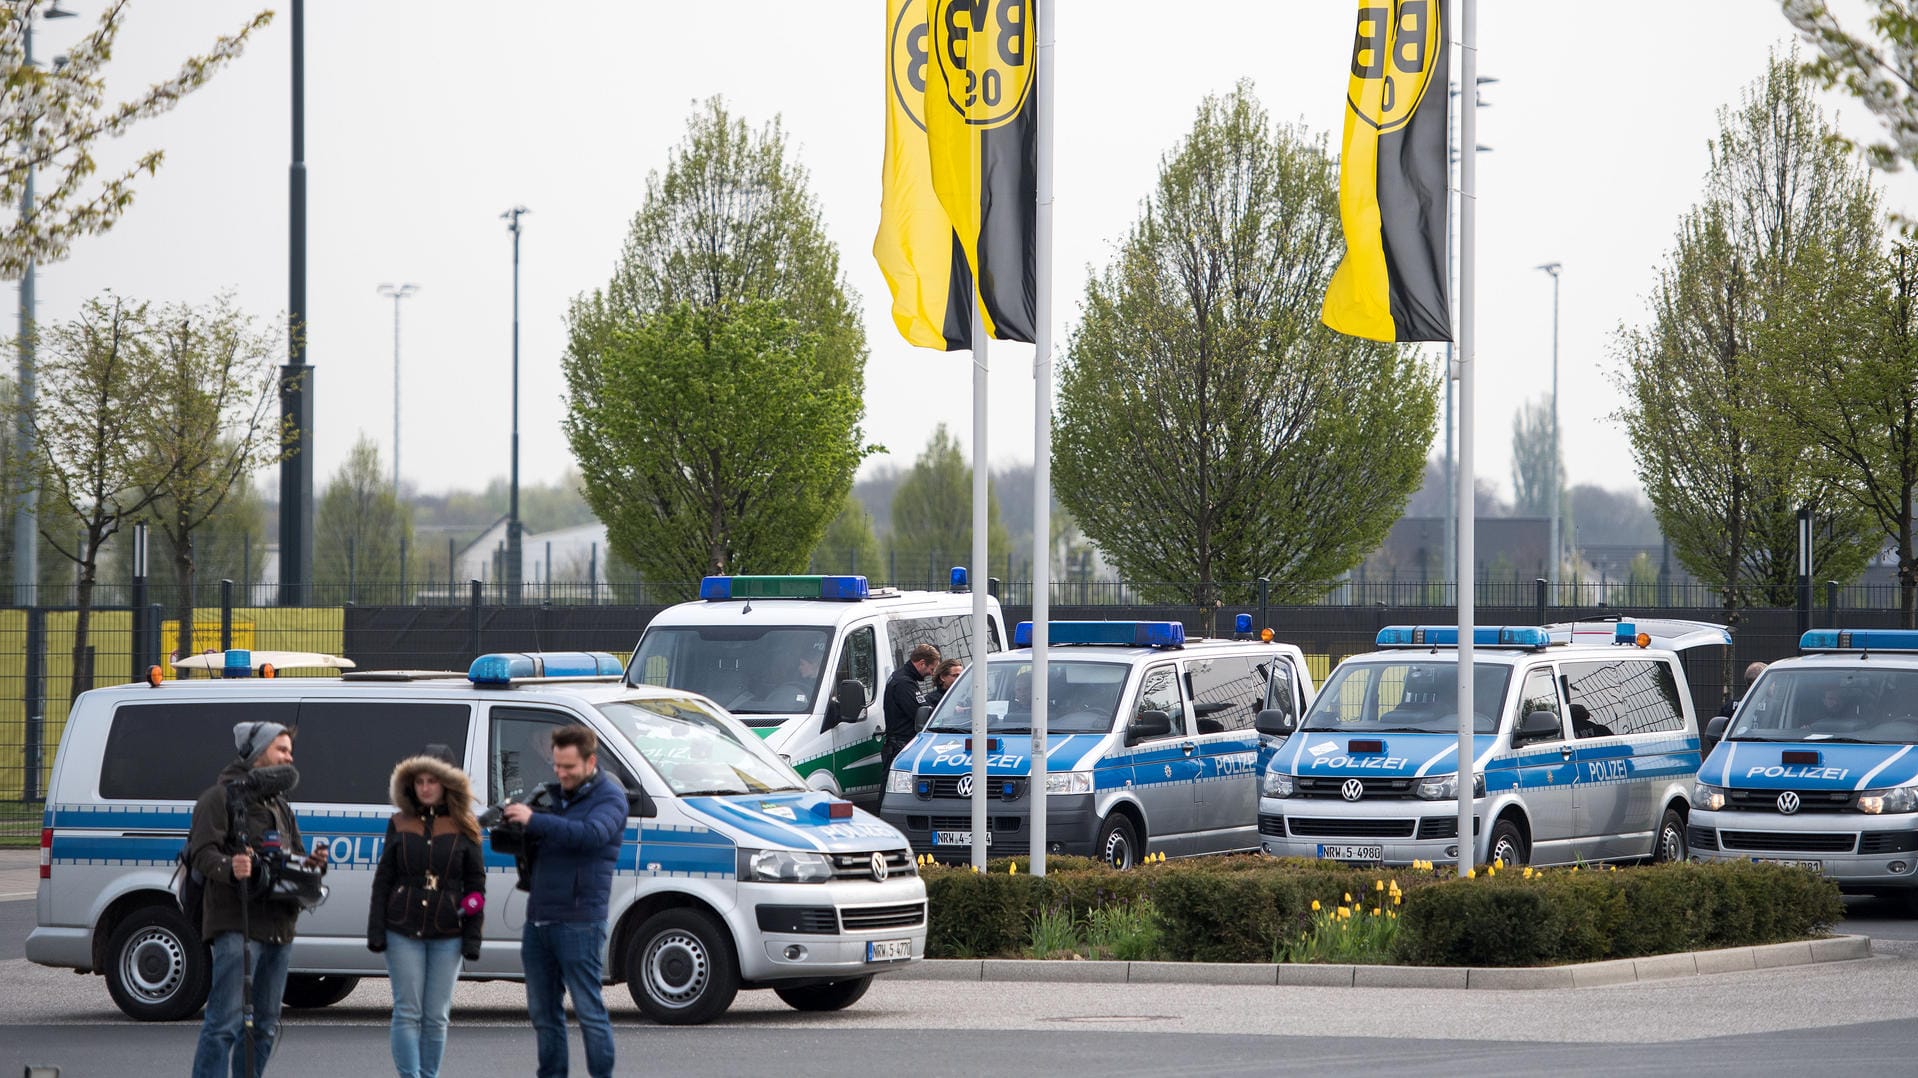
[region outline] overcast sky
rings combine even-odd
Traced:
[[[401,462],[406,482],[427,491],[478,487],[509,470],[511,242],[500,212],[522,203],[521,474],[525,483],[557,479],[572,460],[560,430],[565,309],[571,298],[606,283],[650,171],[663,168],[696,102],[717,93],[753,124],[781,116],[863,310],[869,341],[865,433],[891,452],[868,462],[910,463],[938,421],[971,443],[968,357],[909,348],[890,325],[886,286],[869,254],[879,207],[882,140],[883,0],[523,3],[326,0],[306,7],[309,358],[316,368],[315,486],[324,485],[361,431],[374,438],[390,468],[393,425],[393,303],[375,294],[380,282],[418,282],[402,313]],[[1762,73],[1768,49],[1790,47],[1791,29],[1771,0],[1617,0],[1603,5],[1481,0],[1480,74],[1494,77],[1481,112],[1478,294],[1478,473],[1509,493],[1512,418],[1520,403],[1550,393],[1551,281],[1536,265],[1562,261],[1560,400],[1568,482],[1638,486],[1617,424],[1613,332],[1644,317],[1644,300],[1681,214],[1697,199],[1718,110]],[[1105,265],[1202,98],[1248,77],[1273,116],[1337,138],[1356,6],[1346,0],[1063,0],[1058,18],[1055,308],[1061,342],[1075,319],[1088,268]],[[290,14],[285,3],[239,61],[169,115],[143,124],[103,156],[103,170],[149,147],[164,147],[167,161],[114,232],[80,242],[71,260],[40,271],[39,318],[61,320],[102,289],[141,299],[203,301],[225,289],[263,318],[287,306]],[[134,1],[112,70],[128,85],[156,80],[261,6],[236,0]],[[1032,459],[1031,348],[994,344],[988,453],[995,466]],[[55,55],[98,12],[100,0],[63,0],[86,17],[43,25],[37,54]],[[1831,97],[1848,133],[1875,138],[1874,121]],[[1910,173],[1889,180],[1889,207],[1915,212]],[[10,332],[18,293],[7,288],[0,302]]]

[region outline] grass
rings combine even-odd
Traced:
[[[1033,958],[1049,958],[1142,961],[1161,958],[1158,912],[1149,897],[1128,905],[1092,909],[1083,921],[1075,921],[1068,910],[1060,909],[1040,911],[1031,918],[1026,956]]]

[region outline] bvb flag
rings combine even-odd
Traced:
[[[887,0],[886,125],[881,216],[873,252],[893,296],[892,317],[903,337],[913,345],[950,351],[970,349],[974,291],[965,251],[933,187],[923,113],[929,57],[928,0]]]
[[[932,181],[975,274],[987,332],[996,339],[1033,342],[1037,323],[1036,218],[1037,154],[1036,0],[929,0],[930,58],[926,65],[924,104]]]
[[[1341,333],[1381,341],[1451,341],[1447,269],[1448,198],[1449,0],[1359,0],[1340,162],[1339,201],[1347,250],[1328,287],[1321,316],[1325,324]]]

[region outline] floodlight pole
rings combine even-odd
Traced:
[[[393,358],[394,382],[393,405],[393,481],[395,497],[399,498],[401,471],[401,367],[400,335],[401,301],[415,293],[419,286],[413,283],[405,283],[400,285],[382,284],[378,286],[378,294],[392,299],[394,304],[393,325]]]
[[[1550,413],[1550,446],[1548,510],[1550,516],[1548,582],[1555,592],[1559,581],[1561,559],[1560,544],[1560,482],[1559,469],[1560,453],[1558,381],[1559,365],[1558,349],[1559,341],[1559,291],[1561,263],[1553,262],[1536,267],[1551,276],[1553,283],[1553,316],[1551,372],[1552,378]]]
[[[523,206],[516,206],[501,214],[502,219],[508,220],[513,239],[512,362],[512,390],[510,494],[505,572],[506,602],[515,606],[520,602],[522,573],[521,526],[519,511],[519,336],[520,249],[521,217],[530,211]]]
[[[1033,596],[1032,601],[1032,723],[1030,781],[1030,871],[1039,877],[1046,874],[1048,831],[1049,611],[1050,505],[1050,427],[1052,391],[1051,322],[1052,313],[1054,80],[1053,65],[1056,52],[1055,4],[1049,0],[1037,4],[1037,131],[1035,194],[1035,268],[1036,274],[1034,363],[1035,411]]]
[[[306,357],[306,175],[304,161],[304,0],[291,0],[292,78],[292,159],[289,169],[289,242],[288,363],[281,367],[281,416],[293,446],[280,462],[279,605],[301,606],[312,575],[312,517],[314,441],[314,372]]]

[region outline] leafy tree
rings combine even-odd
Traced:
[[[810,557],[811,564],[820,571],[862,574],[875,579],[883,578],[883,563],[880,546],[874,532],[871,515],[849,490],[843,501],[841,508]]]
[[[1338,335],[1320,324],[1318,307],[1342,248],[1334,168],[1322,137],[1272,123],[1243,82],[1228,97],[1205,99],[1190,133],[1163,159],[1155,188],[1111,265],[1088,283],[1083,316],[1062,353],[1054,442],[1054,479],[1062,501],[1126,579],[1148,583],[1148,598],[1210,604],[1223,599],[1218,582],[1270,577],[1281,601],[1311,595],[1378,545],[1420,482],[1425,450],[1434,436],[1437,382],[1415,350]]]
[[[1796,574],[1798,507],[1818,506],[1818,532],[1836,537],[1815,547],[1815,574],[1849,579],[1872,552],[1855,513],[1840,506],[1815,468],[1795,451],[1768,394],[1773,372],[1798,360],[1789,350],[1774,347],[1826,318],[1821,309],[1792,306],[1793,274],[1809,271],[1806,251],[1869,250],[1878,238],[1877,200],[1862,165],[1831,139],[1831,128],[1811,98],[1812,87],[1793,62],[1772,57],[1765,77],[1742,95],[1738,109],[1723,108],[1703,198],[1685,217],[1653,292],[1650,325],[1621,332],[1619,381],[1627,402],[1616,416],[1628,431],[1640,479],[1674,554],[1692,574],[1720,589],[1727,621],[1736,621],[1741,587],[1756,586],[1765,602],[1788,604]],[[1869,287],[1868,280],[1827,275],[1819,286],[1841,294]]]
[[[892,499],[890,547],[899,579],[937,585],[945,580],[950,566],[970,566],[973,540],[973,470],[960,446],[943,423],[936,427],[927,445],[898,486]],[[1010,547],[1009,537],[1001,521],[998,501],[988,478],[987,517],[988,564],[1002,564]]]
[[[338,470],[320,494],[314,517],[315,546],[314,583],[333,586],[354,602],[370,589],[366,585],[392,586],[408,575],[401,559],[412,546],[413,526],[411,508],[400,501],[392,482],[390,468],[383,466],[378,448],[363,432]]]
[[[1524,403],[1514,415],[1512,441],[1513,511],[1522,516],[1544,516],[1549,514],[1553,463],[1550,400],[1542,399]],[[1563,493],[1562,452],[1558,473]]]
[[[168,111],[239,55],[250,34],[272,20],[270,10],[254,15],[235,34],[219,37],[205,55],[187,57],[177,74],[113,105],[106,104],[106,68],[124,19],[129,0],[112,0],[104,6],[94,30],[64,50],[65,63],[26,65],[24,31],[44,6],[40,0],[17,0],[0,15],[0,140],[9,150],[0,172],[0,279],[19,279],[29,262],[49,263],[66,257],[75,238],[109,230],[132,204],[137,176],[157,174],[164,155],[158,149],[140,155],[131,166],[94,187],[88,183],[98,168],[96,157],[106,140],[127,134],[137,122]],[[29,218],[19,213],[30,167],[37,172],[34,212]]]
[[[692,581],[709,572],[800,570],[842,503],[860,459],[876,449],[861,438],[865,336],[803,169],[787,159],[785,137],[777,121],[753,133],[714,97],[696,113],[664,176],[652,174],[609,286],[574,301],[569,312],[567,433],[582,475],[587,501],[608,527],[611,546],[650,582]]]
[[[1895,172],[1904,161],[1918,161],[1918,12],[1909,0],[1865,0],[1872,13],[1867,21],[1875,40],[1848,31],[1823,0],[1780,0],[1785,15],[1820,55],[1804,66],[1808,74],[1825,88],[1842,87],[1882,121],[1889,140],[1868,146],[1865,151],[1873,165]]]
[[[240,587],[264,582],[264,561],[267,544],[267,506],[252,476],[246,474],[237,481],[232,491],[220,506],[194,534],[194,557],[201,602],[211,601],[212,589],[220,579],[231,579]],[[154,546],[153,558],[171,562],[175,555],[169,539],[163,532]],[[163,497],[155,502],[152,513],[157,517],[168,517],[173,510]]]

